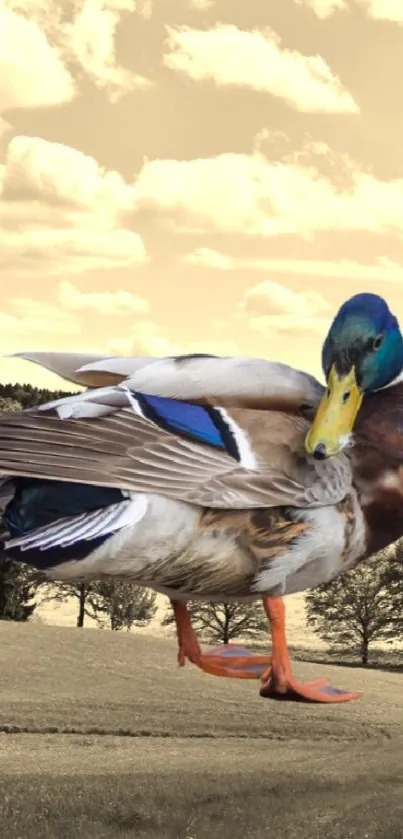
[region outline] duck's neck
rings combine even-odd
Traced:
[[[373,553],[386,547],[403,536],[403,383],[396,384],[364,398],[355,430],[355,445],[352,451],[355,484],[359,493],[364,514],[368,525],[369,540],[368,553]]]
[[[373,483],[371,478],[367,480],[359,476],[355,482],[366,523],[368,536],[367,553],[371,555],[387,547],[403,537],[403,480],[397,469],[380,471],[379,481]]]
[[[373,392],[375,393],[379,393],[383,392],[400,384],[403,383],[403,368],[399,373],[392,381],[375,391]]]

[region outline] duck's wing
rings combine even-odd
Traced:
[[[348,458],[342,456],[326,461],[315,461],[304,453],[304,441],[309,424],[302,416],[282,412],[205,406],[140,393],[127,384],[104,389],[92,390],[32,410],[0,416],[0,473],[106,486],[133,491],[156,493],[206,507],[233,509],[287,505],[306,507],[332,504],[342,499],[350,487],[351,475]]]
[[[109,357],[100,354],[36,351],[26,351],[5,356],[11,358],[17,358],[34,363],[42,367],[72,383],[87,388],[97,388],[117,384],[143,367],[149,367],[156,359],[144,357],[132,358]],[[101,366],[105,364],[105,369]],[[127,360],[130,364],[126,365]]]
[[[16,354],[21,358],[43,366],[72,382],[89,388],[116,385],[126,380],[134,390],[169,398],[227,407],[242,407],[257,410],[274,410],[299,413],[312,419],[324,391],[323,387],[314,377],[286,365],[258,358],[244,357],[222,357],[203,355],[186,355],[166,358],[85,356],[80,354],[36,352]]]

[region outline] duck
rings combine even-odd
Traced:
[[[150,588],[170,598],[176,624],[179,666],[189,662],[211,676],[260,680],[260,697],[316,703],[339,703],[359,698],[362,694],[334,686],[326,677],[303,683],[294,676],[287,640],[284,597],[324,584],[403,535],[403,340],[398,321],[382,297],[364,292],[345,301],[332,321],[321,352],[325,385],[308,373],[265,359],[194,354],[161,358],[119,357],[75,353],[23,352],[13,356],[42,366],[84,390],[38,407],[0,416],[1,535],[4,554],[40,570],[49,581],[77,581],[116,578]],[[271,653],[261,656],[238,644],[202,650],[187,608],[188,601],[262,601],[271,635]]]

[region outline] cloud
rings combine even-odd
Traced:
[[[270,280],[266,280],[250,288],[246,291],[242,305],[243,310],[247,313],[279,316],[288,315],[305,318],[315,317],[319,314],[328,310],[329,305],[322,295],[315,291],[308,290],[301,292],[296,292],[279,283]]]
[[[0,337],[11,335],[9,336],[24,334],[24,325],[21,320],[21,319],[9,313],[4,312],[0,312]]]
[[[110,215],[130,208],[132,201],[132,191],[117,172],[105,170],[94,158],[64,144],[51,142],[38,137],[16,136],[10,142],[8,146],[3,181],[3,199],[14,199],[43,200],[50,203],[85,209],[91,208],[101,214],[105,207]]]
[[[172,356],[191,353],[209,353],[215,355],[231,356],[240,354],[240,348],[236,343],[230,340],[214,340],[209,339],[187,343],[174,342],[165,336],[160,325],[152,321],[145,320],[136,322],[130,334],[124,338],[113,339],[109,341],[108,346],[111,352],[126,355],[142,355],[158,357]]]
[[[292,107],[303,112],[346,113],[354,114],[359,112],[358,106],[351,95],[321,56],[306,56],[295,50],[282,48],[279,36],[269,29],[248,31],[240,30],[236,26],[218,24],[214,29],[206,30],[193,29],[187,26],[168,27],[167,51],[164,56],[164,64],[171,69],[186,74],[195,81],[214,80],[219,87],[228,85],[250,88],[282,98]]]
[[[351,5],[348,5],[347,0],[295,0],[296,4],[311,9],[321,19],[325,19],[329,17],[334,13],[338,11],[351,11],[354,5],[363,10],[369,18],[379,21],[382,20],[403,24],[403,6],[401,0],[351,0]]]
[[[149,301],[143,297],[135,295],[130,292],[121,289],[111,292],[83,292],[71,283],[66,281],[62,281],[59,286],[58,295],[60,302],[65,309],[74,311],[91,310],[100,314],[115,315],[129,315],[135,313],[143,314],[148,312],[150,307]]]
[[[271,282],[264,282],[248,289],[233,311],[228,322],[214,321],[212,325],[217,329],[232,327],[237,335],[241,323],[244,335],[246,329],[270,339],[295,333],[312,332],[324,336],[329,326],[329,318],[323,315],[330,308],[324,298],[315,291],[296,292],[277,283]],[[236,341],[229,339],[216,339],[212,337],[200,340],[182,342],[174,341],[167,337],[160,324],[150,320],[141,320],[136,322],[128,335],[110,340],[107,345],[110,352],[125,355],[143,355],[155,357],[162,357],[193,353],[209,353],[220,356],[234,356],[242,354],[244,350]]]
[[[0,117],[0,140],[4,137],[11,131],[13,131],[13,128],[9,122]]]
[[[346,0],[295,0],[296,4],[309,8],[321,19],[325,19],[337,11],[348,11]],[[379,1],[383,3],[383,0]]]
[[[67,229],[48,229],[38,226],[33,225],[18,232],[0,229],[0,269],[4,275],[5,271],[8,279],[27,278],[58,276],[69,274],[81,275],[88,271],[129,267],[135,267],[146,262],[144,246],[139,235],[129,230],[117,229],[95,231],[90,229],[81,229],[74,227]],[[0,213],[2,209],[0,201]]]
[[[368,16],[374,20],[384,20],[403,24],[403,8],[401,0],[356,0],[357,4],[365,10]]]
[[[266,340],[270,338],[277,338],[280,334],[283,338],[288,335],[293,336],[297,333],[314,333],[324,338],[329,328],[329,319],[327,318],[292,315],[268,315],[249,318],[247,325],[249,329],[262,335]]]
[[[68,12],[64,0],[7,0],[8,9],[0,11],[0,26],[5,27],[7,38],[2,39],[2,57],[0,61],[0,107],[26,107],[49,106],[68,102],[77,94],[84,74],[114,102],[134,90],[147,89],[153,84],[151,80],[124,67],[118,61],[116,49],[116,31],[124,17],[136,12],[144,18],[149,18],[152,10],[151,0],[105,0],[74,0]]]
[[[117,27],[123,14],[133,12],[137,9],[134,0],[84,0],[74,20],[70,23],[61,24],[60,31],[64,48],[67,54],[74,57],[97,86],[107,92],[111,101],[116,102],[126,93],[139,88],[147,88],[153,83],[144,77],[134,73],[118,64],[116,56],[115,36]],[[142,3],[143,16],[147,15],[151,5]]]
[[[135,0],[135,11],[145,20],[150,20],[152,16],[153,12],[153,0]]]
[[[123,290],[111,292],[83,292],[70,282],[62,281],[55,289],[53,300],[43,300],[26,297],[7,297],[3,295],[3,309],[8,309],[0,314],[0,335],[19,336],[33,335],[34,340],[48,335],[67,336],[78,336],[85,332],[85,315],[92,312],[98,315],[105,315],[109,317],[130,316],[134,314],[144,315],[149,309],[149,303],[146,299]],[[130,340],[131,344],[136,331],[134,327]],[[118,339],[116,344],[123,343],[125,339]],[[140,339],[141,337],[141,321],[140,323]]]
[[[213,249],[206,247],[201,247],[191,253],[185,255],[181,258],[181,262],[185,264],[216,269],[225,271],[232,270],[238,266],[239,262],[243,262],[243,260],[235,260],[230,256],[219,252]]]
[[[40,333],[40,335],[47,334],[53,334],[70,336],[80,334],[81,330],[81,325],[79,319],[74,315],[65,311],[62,307],[30,298],[12,298],[7,300],[7,304],[11,306],[15,314],[7,315],[17,319],[19,326],[16,334]]]
[[[109,343],[110,350],[125,354],[141,355],[152,356],[166,356],[180,354],[180,345],[170,341],[163,334],[160,326],[152,321],[145,320],[136,322],[129,335],[124,338],[112,339]]]
[[[194,9],[198,11],[205,11],[211,8],[215,5],[215,0],[188,0],[188,5],[189,3],[190,8]]]
[[[226,271],[237,270],[244,270],[276,274],[281,273],[332,278],[346,278],[369,281],[371,280],[403,284],[403,266],[384,256],[378,257],[375,262],[367,264],[348,259],[334,260],[319,260],[276,259],[236,257],[212,249],[201,247],[181,258],[182,263],[206,268]]]
[[[381,180],[345,155],[337,156],[323,143],[311,143],[310,148],[270,159],[259,151],[249,154],[224,153],[214,157],[185,160],[152,160],[144,163],[135,185],[135,198],[138,208],[156,209],[180,230],[216,231],[245,236],[267,237],[294,234],[308,239],[320,231],[365,231],[403,235],[403,178]]]
[[[26,108],[47,107],[68,102],[74,97],[76,90],[74,81],[63,63],[58,49],[49,43],[45,34],[35,22],[4,6],[0,10],[1,49],[0,54],[0,112],[14,108]]]
[[[268,339],[301,333],[315,333],[323,337],[329,328],[329,319],[326,315],[330,308],[328,303],[322,295],[315,291],[309,289],[301,292],[297,292],[279,283],[267,280],[247,289],[238,305],[234,316],[236,320],[240,320],[248,329],[261,335]]]
[[[49,142],[39,138],[18,136],[9,142],[4,166],[0,167],[0,268],[7,271],[8,277],[55,276],[67,273],[82,274],[88,270],[141,265],[148,260],[142,240],[137,233],[122,226],[122,217],[133,205],[133,190],[118,173],[105,170],[93,158],[65,145]]]

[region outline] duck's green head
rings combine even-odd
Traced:
[[[339,453],[348,443],[364,395],[381,389],[392,383],[403,370],[403,340],[397,319],[390,311],[386,301],[377,295],[365,293],[356,295],[343,304],[333,322],[323,346],[322,355],[322,365],[327,383],[327,391],[319,407],[314,421],[306,439],[306,450],[317,459],[324,459]]]

